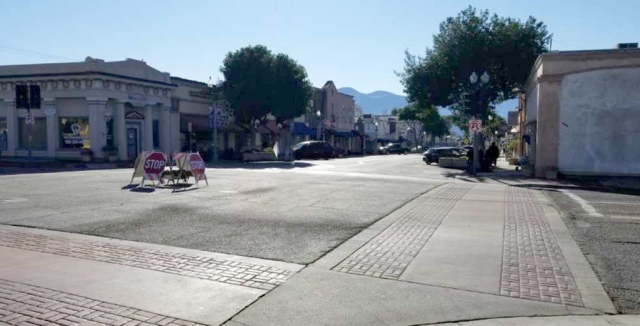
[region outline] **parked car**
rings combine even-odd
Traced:
[[[307,141],[296,144],[293,148],[295,160],[306,159],[326,159],[340,157],[344,155],[344,151],[340,149],[334,147],[329,143],[325,141]]]
[[[402,146],[402,144],[397,143],[389,145],[386,149],[386,154],[396,154],[400,155],[401,154],[405,154],[405,155],[410,151],[409,148]]]
[[[423,160],[426,164],[437,163],[440,157],[460,157],[461,155],[459,149],[454,147],[441,147],[437,148],[432,148],[426,151],[423,155]]]
[[[378,151],[378,154],[384,155],[385,154],[405,154],[409,152],[409,148],[406,147],[399,143],[390,143],[388,144],[380,147]]]
[[[467,145],[460,147],[459,152],[460,150],[461,155],[467,155],[468,152],[473,150],[473,146],[471,145]]]

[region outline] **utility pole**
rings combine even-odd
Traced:
[[[218,124],[219,120],[218,113],[218,109],[215,104],[215,86],[209,78],[208,88],[209,86],[211,105],[211,110],[210,114],[214,116],[212,120],[210,116],[210,124],[213,124],[212,146],[211,146],[213,154],[213,163],[216,164],[218,163]]]

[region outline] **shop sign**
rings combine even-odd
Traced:
[[[189,94],[192,97],[202,98],[205,99],[210,99],[211,97],[208,91],[190,91]]]
[[[137,93],[133,93],[135,94],[128,94],[128,99],[131,104],[135,106],[142,106],[146,105],[147,100],[147,96]]]

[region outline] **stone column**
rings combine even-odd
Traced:
[[[89,114],[90,142],[90,146],[95,158],[101,158],[106,157],[102,151],[102,147],[106,144],[105,123],[105,118],[104,116],[107,102],[107,98],[87,98],[87,103]]]
[[[128,159],[127,154],[127,146],[126,131],[125,110],[123,102],[117,101],[114,106],[114,112],[113,116],[114,122],[114,136],[115,144],[118,149],[118,160],[124,160]]]
[[[143,133],[144,134],[143,138],[143,142],[144,146],[143,147],[145,151],[154,151],[153,144],[153,105],[145,105],[145,113]]]
[[[536,129],[535,160],[534,166],[536,177],[546,177],[549,171],[553,177],[557,169],[558,155],[559,119],[560,105],[561,77],[552,76],[554,77],[543,77],[539,78],[537,131]]]
[[[47,156],[52,158],[56,156],[56,151],[59,146],[59,138],[58,125],[59,127],[57,111],[56,102],[54,98],[45,98],[43,112],[46,116],[47,136]]]
[[[173,151],[179,152],[182,150],[180,140],[180,115],[176,108],[172,108],[171,113],[171,127],[172,131],[171,140],[172,146]]]
[[[235,151],[236,150],[235,145],[236,141],[235,140],[235,132],[231,132],[231,130],[228,134],[228,147],[233,150]]]
[[[160,131],[159,129],[160,137],[160,144],[163,152],[169,155],[176,150],[172,145],[172,138],[176,136],[173,134],[171,116],[171,107],[162,105],[160,105]]]
[[[6,116],[7,126],[7,156],[15,156],[18,139],[18,126],[17,111],[15,107],[15,101],[10,100],[8,101],[5,100],[5,105],[7,112]]]

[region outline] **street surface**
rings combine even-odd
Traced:
[[[626,193],[617,193],[603,189],[596,190],[574,189],[565,189],[561,190],[548,190],[544,193],[552,199],[563,214],[563,218],[566,224],[572,232],[574,238],[579,245],[601,280],[604,287],[619,311],[626,313],[640,313],[640,191],[626,191]]]
[[[410,200],[436,186],[451,179],[451,174],[460,172],[424,165],[419,154],[418,155],[359,157],[326,161],[302,161],[293,166],[289,164],[235,164],[207,170],[210,187],[191,188],[186,191],[173,192],[169,189],[158,189],[152,192],[139,192],[125,187],[131,179],[131,169],[85,171],[56,173],[0,176],[0,223],[49,229],[188,248],[299,263],[310,263],[334,247]]]
[[[462,171],[425,165],[416,154],[277,163],[225,164],[207,169],[209,186],[182,188],[138,188],[129,186],[132,169],[0,175],[0,326],[9,325],[198,325],[256,326],[269,325],[407,325],[454,322],[493,321],[507,325],[510,318],[526,324],[575,322],[586,325],[613,323],[634,326],[634,319],[608,315],[636,310],[633,246],[637,244],[636,197],[559,188],[542,193],[543,180],[526,186],[525,180],[513,179],[459,177]],[[615,308],[595,273],[597,272],[616,304]],[[548,319],[524,318],[545,315]]]

